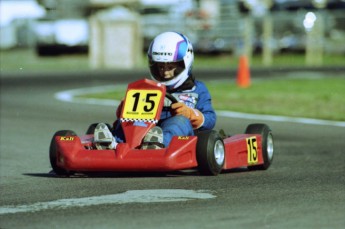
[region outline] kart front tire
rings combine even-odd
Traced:
[[[76,134],[74,131],[68,130],[59,130],[61,131],[57,131],[52,138],[50,145],[49,155],[51,167],[55,173],[56,174],[60,176],[68,176],[72,174],[71,172],[66,170],[62,168],[57,165],[57,152],[56,139],[55,141],[56,136],[76,136]]]
[[[214,175],[212,176],[218,175],[221,171],[224,165],[225,159],[225,149],[224,144],[222,139],[216,131],[212,130],[208,131],[202,131],[197,134],[198,139],[196,152],[198,167],[199,172],[203,175]]]
[[[264,163],[261,165],[251,166],[247,168],[251,169],[255,169],[264,170],[268,169],[271,164],[273,160],[274,150],[274,146],[273,135],[271,130],[268,125],[264,124],[251,124],[245,129],[245,134],[260,134],[262,137],[262,151]]]

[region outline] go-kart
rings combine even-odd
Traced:
[[[125,135],[125,143],[119,143],[115,149],[98,150],[95,146],[93,133],[97,124],[90,125],[85,135],[77,136],[75,132],[70,130],[57,131],[52,138],[50,146],[50,161],[53,171],[58,175],[68,176],[76,173],[99,172],[167,172],[190,169],[197,169],[202,175],[217,175],[223,170],[247,167],[249,169],[267,169],[273,161],[273,136],[269,127],[264,124],[252,124],[247,127],[244,134],[228,136],[222,131],[209,130],[205,131],[196,131],[194,136],[174,136],[169,146],[158,149],[141,149],[142,141],[147,132],[158,123],[166,98],[173,103],[178,101],[167,91],[164,85],[148,79],[143,79],[129,84],[126,93],[119,119]]]

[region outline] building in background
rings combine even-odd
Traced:
[[[244,21],[245,17],[252,17],[254,22],[251,41],[253,45],[253,50],[260,52],[262,47],[262,18],[250,14],[244,3],[248,0],[115,0],[27,0],[23,1],[7,0],[2,0],[0,8],[0,21],[1,31],[0,48],[25,47],[35,46],[38,54],[42,55],[74,49],[87,51],[89,44],[90,16],[102,10],[118,5],[122,5],[140,14],[141,20],[141,34],[145,50],[154,36],[161,32],[168,30],[175,30],[186,34],[193,43],[196,51],[209,53],[214,52],[238,52],[243,46]],[[273,30],[271,44],[275,52],[282,52],[293,51],[304,52],[306,45],[306,32],[303,22],[308,11],[321,14],[324,22],[324,47],[326,52],[333,53],[345,53],[345,46],[343,41],[345,37],[345,2],[341,0],[274,0],[270,12],[273,19]],[[323,8],[317,8],[314,3],[324,2]],[[15,8],[8,8],[10,3],[16,4]],[[9,11],[12,16],[8,19]]]
[[[9,49],[15,47],[26,47],[34,45],[33,31],[32,31],[34,20],[45,15],[45,9],[34,0],[21,1],[11,0],[1,0],[0,3],[0,49]]]
[[[89,14],[89,2],[80,0],[68,1],[70,0],[36,0],[40,5],[45,8],[46,14],[37,20],[35,24],[34,31],[36,43],[35,44],[35,48],[38,55],[51,55],[69,52],[87,52],[89,41],[89,24],[88,20]]]

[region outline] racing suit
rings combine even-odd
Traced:
[[[216,115],[211,103],[211,97],[207,88],[203,82],[195,80],[195,85],[190,90],[186,90],[178,92],[170,93],[179,101],[177,102],[182,102],[191,108],[196,109],[200,111],[204,117],[203,123],[197,130],[206,130],[213,129],[215,125],[216,121]],[[194,132],[193,128],[189,119],[185,117],[180,115],[172,116],[170,110],[170,106],[166,107],[165,105],[161,114],[160,120],[158,124],[163,130],[163,140],[165,146],[169,146],[171,140],[173,136],[193,136]]]
[[[191,108],[196,109],[200,111],[204,117],[203,122],[196,130],[209,130],[214,128],[216,121],[216,115],[211,103],[211,96],[207,88],[203,82],[196,80],[194,81],[194,85],[191,89],[170,93],[179,101],[177,102],[182,102]],[[177,115],[173,116],[171,112],[170,104],[165,101],[165,105],[163,108],[158,125],[162,128],[163,132],[163,143],[167,148],[171,141],[173,136],[194,136],[194,130],[192,125],[189,119],[181,115]],[[115,137],[117,142],[124,142],[124,134],[119,121],[114,129],[113,134]]]

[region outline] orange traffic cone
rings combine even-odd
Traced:
[[[245,55],[241,55],[239,59],[239,63],[237,75],[237,85],[242,88],[246,88],[250,86],[251,82],[250,81],[250,70],[248,64],[248,60],[246,56]]]

